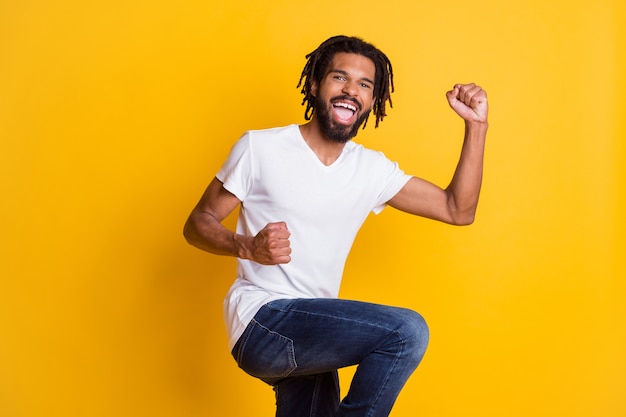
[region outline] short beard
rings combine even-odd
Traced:
[[[341,125],[334,122],[328,108],[324,102],[319,97],[315,97],[315,102],[314,113],[316,116],[323,134],[331,140],[338,143],[346,143],[356,136],[360,127],[368,118],[371,110],[369,110],[358,117],[356,121],[350,126]]]

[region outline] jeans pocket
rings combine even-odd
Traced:
[[[293,343],[292,340],[263,326],[253,319],[242,336],[241,344],[235,353],[235,358],[240,368],[251,375],[264,380],[286,377],[297,368]]]

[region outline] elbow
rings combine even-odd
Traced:
[[[185,222],[183,229],[183,236],[188,244],[195,246],[196,238],[197,237],[196,228],[191,217]]]
[[[460,226],[466,226],[470,225],[474,223],[478,204],[476,200],[473,203],[457,204],[455,198],[450,198],[448,201],[448,221],[451,225]]]
[[[461,219],[455,220],[453,224],[456,226],[468,226],[474,223],[475,217],[473,216],[469,216]]]
[[[463,213],[457,213],[453,214],[449,223],[455,226],[468,226],[474,223],[475,219],[475,214],[476,214],[475,210],[470,210],[472,211],[467,211]]]
[[[447,222],[452,225],[459,226],[467,226],[474,223],[478,205],[478,195],[474,198],[469,198],[457,199],[455,195],[450,190],[445,190],[448,195],[447,204]]]

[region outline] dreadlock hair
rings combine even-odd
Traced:
[[[374,46],[357,37],[335,36],[326,40],[315,50],[304,57],[308,60],[301,74],[297,89],[302,85],[301,93],[305,96],[301,104],[306,105],[304,117],[309,121],[313,115],[315,99],[311,92],[312,81],[320,85],[327,69],[336,53],[342,52],[359,54],[372,60],[375,66],[375,81],[373,93],[374,99],[373,112],[376,116],[375,128],[386,115],[386,102],[389,101],[389,106],[392,107],[391,94],[394,90],[392,66],[386,55]],[[368,124],[366,118],[363,128]]]

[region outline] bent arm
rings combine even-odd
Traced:
[[[191,213],[185,224],[183,234],[189,244],[209,253],[246,258],[246,241],[252,238],[236,234],[223,226],[222,222],[240,203],[236,196],[226,190],[218,179],[214,178]]]
[[[388,203],[391,206],[406,212],[456,225],[467,225],[473,223],[477,207],[482,182],[484,151],[488,125],[487,118],[488,111],[486,94],[480,87],[473,84],[457,85],[446,94],[451,108],[465,121],[465,132],[461,155],[452,179],[447,188],[443,189],[429,182],[414,176]]]
[[[482,179],[484,147],[486,135],[487,125],[470,125],[466,124],[465,137],[460,159],[452,179],[448,187],[443,189],[421,178],[413,177],[407,183],[387,204],[405,212],[455,225],[467,225],[473,223],[478,203]]]
[[[183,233],[188,243],[200,249],[214,254],[232,256],[244,259],[248,259],[264,265],[272,265],[289,262],[291,251],[289,239],[290,234],[284,222],[269,223],[254,237],[241,235],[227,229],[221,222],[241,203],[237,197],[224,188],[222,182],[214,178],[193,210],[185,224]]]

